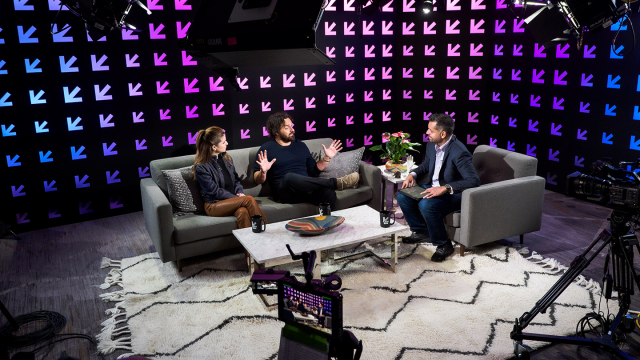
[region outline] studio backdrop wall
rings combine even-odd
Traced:
[[[187,33],[201,0],[147,0],[151,16],[135,6],[127,20],[143,31],[114,31],[106,37],[91,38],[80,21],[63,9],[53,22],[60,7],[59,1],[12,0],[0,2],[0,118],[3,167],[0,189],[3,204],[0,219],[21,231],[83,221],[141,210],[139,180],[148,176],[150,160],[195,153],[195,132],[214,124],[225,128],[231,149],[258,146],[269,139],[263,128],[269,114],[285,110],[294,117],[296,136],[302,139],[325,137],[340,139],[348,150],[381,143],[381,132],[410,131],[413,141],[424,142],[429,113],[446,112],[455,117],[457,137],[472,151],[477,144],[487,144],[536,156],[539,160],[538,173],[547,178],[548,189],[563,192],[565,175],[576,170],[586,171],[591,162],[606,155],[618,160],[638,158],[640,135],[634,120],[640,119],[637,96],[640,71],[636,71],[637,49],[625,57],[613,54],[610,45],[614,32],[609,30],[587,37],[579,50],[575,42],[543,47],[502,0],[440,0],[436,12],[423,14],[419,0],[394,0],[372,16],[356,15],[356,0],[328,0],[317,34],[317,46],[336,61],[336,65],[256,68],[241,68],[238,80],[241,92],[181,49],[177,43]],[[617,46],[631,49],[630,28],[621,30]],[[365,160],[381,165],[378,153],[365,152]]]

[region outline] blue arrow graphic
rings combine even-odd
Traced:
[[[83,126],[81,125],[77,125],[80,123],[81,119],[82,118],[78,117],[73,121],[72,121],[71,117],[67,117],[68,132],[69,131],[74,131],[83,130]]]
[[[8,154],[6,157],[7,162],[7,166],[10,167],[21,166],[21,162],[18,162],[18,160],[20,156],[19,155],[15,155],[12,159]]]
[[[108,171],[106,172],[107,182],[107,184],[118,183],[122,182],[121,181],[121,180],[117,178],[119,172],[117,169],[112,175],[110,171]]]
[[[29,60],[30,59],[24,59],[25,63],[26,73],[41,73],[43,69],[35,67],[40,63],[40,60],[36,58],[32,64]]]
[[[69,94],[69,88],[67,87],[63,87],[64,96],[65,100],[65,103],[73,103],[82,102],[82,97],[75,97],[81,89],[80,88],[76,86],[73,91]]]
[[[6,70],[0,70],[0,75],[4,75],[8,74],[8,71]],[[3,60],[0,60],[0,69],[7,63]]]
[[[71,147],[72,160],[85,159],[87,156],[81,153],[85,150],[85,147],[81,145],[77,152],[75,147]]]
[[[615,109],[616,109],[616,105],[609,106],[611,105],[607,104],[606,103],[605,114],[605,115],[610,116],[616,116]]]
[[[22,26],[17,26],[18,36],[20,44],[21,43],[38,43],[38,38],[31,38],[31,36],[36,30],[35,26],[31,26],[27,32],[25,33]]]
[[[31,104],[44,104],[47,102],[46,99],[42,99],[41,97],[46,93],[42,90],[40,90],[36,96],[36,93],[35,95],[33,90],[29,90]]]
[[[634,112],[633,119],[636,120],[640,120],[640,107],[638,106],[634,106]]]
[[[619,47],[614,50],[614,49],[613,45],[610,50],[610,58],[613,59],[622,59],[623,57],[624,56],[618,55],[615,54],[618,53],[622,53],[622,49],[623,51],[625,46],[621,45]]]
[[[49,162],[53,162],[53,159],[49,157],[53,154],[52,153],[51,151],[47,151],[47,152],[45,155],[42,150],[41,152],[40,150],[39,154],[41,163]]]
[[[637,142],[635,139],[635,136],[631,136],[630,145],[630,149],[635,150],[639,150],[640,152],[640,138]]]
[[[117,151],[113,150],[115,148],[116,144],[117,143],[112,142],[107,148],[107,143],[103,143],[103,152],[104,156],[117,155],[118,153]]]
[[[25,189],[24,188],[24,185],[20,185],[16,190],[15,186],[11,186],[12,192],[13,197],[25,196],[27,194],[21,190]]]
[[[57,181],[53,180],[50,182],[44,181],[44,186],[45,192],[57,191],[57,187],[55,187],[56,182]]]
[[[45,127],[48,123],[47,121],[43,121],[42,124],[40,122],[36,121],[34,122],[35,126],[35,129],[36,133],[48,133],[49,131],[49,129]]]
[[[84,175],[82,179],[80,181],[79,176],[74,176],[75,180],[76,188],[83,188],[90,187],[90,183],[86,183],[86,182],[88,179],[88,175]]]
[[[6,92],[2,98],[0,98],[0,107],[13,106],[12,102],[5,101],[11,96],[11,94],[7,92],[7,94]]]
[[[607,86],[607,88],[613,88],[620,89],[620,85],[616,83],[622,78],[620,76],[616,76],[615,79],[612,79],[612,75],[608,75]]]
[[[12,136],[16,136],[16,132],[11,131],[13,130],[15,126],[12,124],[11,124],[7,127],[3,124],[2,126],[1,124],[2,136],[5,137]]]
[[[72,66],[75,62],[78,59],[74,56],[73,56],[68,60],[70,61],[65,61],[65,60],[64,56],[59,56],[60,65],[61,71],[61,73],[75,72],[79,72],[79,71],[78,67],[74,67]]]
[[[610,140],[613,136],[613,134],[611,134],[607,135],[605,131],[602,136],[602,143],[605,144],[612,144],[614,143]]]

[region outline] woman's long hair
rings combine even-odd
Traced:
[[[213,126],[199,131],[196,140],[196,147],[197,149],[192,174],[193,178],[196,179],[195,168],[197,165],[210,162],[213,154],[212,145],[218,144],[226,133],[221,127]],[[227,162],[232,163],[231,157],[226,152],[224,157]]]

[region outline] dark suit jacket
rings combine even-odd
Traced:
[[[476,187],[480,185],[480,179],[472,163],[472,156],[463,143],[459,141],[454,136],[450,141],[445,148],[443,163],[438,176],[441,187],[448,183],[452,187],[454,194],[462,192],[466,189]],[[424,162],[412,172],[416,172],[416,183],[420,185],[428,185],[432,183],[433,174],[435,167],[436,152],[435,147],[436,144],[429,142],[426,147],[426,157]]]

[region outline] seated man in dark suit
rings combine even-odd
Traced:
[[[286,297],[284,301],[284,307],[286,308],[290,308],[295,307],[295,304],[293,300],[291,295],[290,295]]]
[[[308,311],[305,305],[302,301],[299,300],[297,307],[297,309],[301,314],[306,315]]]
[[[466,189],[480,186],[480,179],[472,163],[472,156],[465,146],[453,136],[454,123],[451,117],[445,114],[433,114],[429,119],[428,130],[429,142],[426,147],[426,159],[419,167],[409,174],[403,183],[402,188],[412,187],[416,183],[426,190],[421,193],[425,196],[419,201],[399,193],[397,197],[397,201],[412,232],[411,236],[403,238],[403,242],[411,244],[430,241],[438,247],[431,260],[435,262],[441,262],[454,252],[453,245],[448,237],[444,221],[444,216],[461,208],[462,191]]]
[[[318,323],[319,323],[321,327],[324,327],[324,322],[326,314],[322,304],[321,302],[318,307],[317,312]]]

